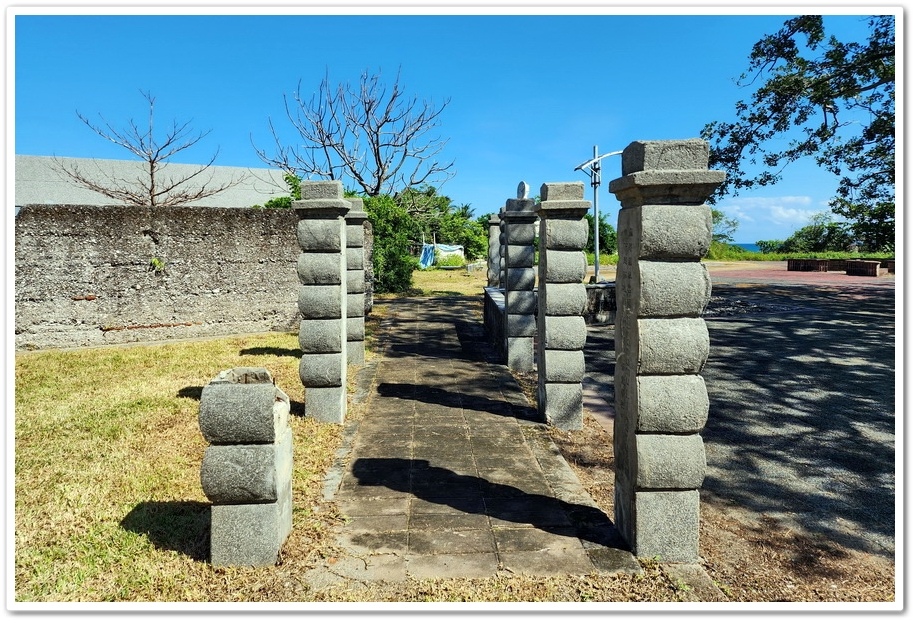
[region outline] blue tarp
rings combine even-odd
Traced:
[[[435,263],[435,255],[437,251],[442,255],[459,254],[463,257],[463,246],[459,245],[429,244],[423,244],[419,262],[421,268],[427,268],[431,266]]]
[[[421,268],[427,268],[431,266],[434,262],[435,258],[434,251],[434,245],[430,244],[424,244],[422,250],[419,262]]]

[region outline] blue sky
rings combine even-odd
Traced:
[[[436,103],[449,99],[437,133],[448,141],[442,157],[455,161],[454,176],[440,190],[459,204],[469,203],[477,215],[497,212],[525,180],[535,192],[542,182],[584,181],[587,199],[593,199],[588,176],[573,168],[591,157],[595,144],[601,153],[622,149],[633,140],[696,138],[706,122],[732,119],[735,102],[752,94],[736,85],[753,44],[767,33],[775,32],[792,13],[785,9],[755,8],[756,14],[724,7],[696,15],[669,5],[627,13],[620,7],[582,9],[579,15],[553,8],[512,10],[515,14],[468,15],[469,9],[405,9],[408,14],[368,14],[366,7],[347,9],[348,15],[317,15],[318,9],[280,8],[278,16],[240,8],[212,8],[206,14],[140,15],[137,8],[123,15],[51,15],[49,9],[20,9],[13,25],[15,81],[8,69],[7,104],[14,104],[14,135],[8,135],[7,153],[126,159],[128,152],[99,138],[76,117],[76,110],[98,122],[100,113],[117,128],[132,118],[146,119],[141,89],[156,96],[156,121],[191,120],[194,128],[211,131],[198,148],[183,152],[176,162],[205,162],[219,147],[218,165],[263,167],[251,144],[270,147],[269,118],[291,145],[298,139],[285,117],[283,99],[301,83],[304,94],[317,87],[327,71],[332,83],[357,81],[362,71],[377,72],[389,85],[399,71],[405,92]],[[784,238],[826,209],[836,184],[832,176],[805,162],[791,165],[782,184],[721,201],[717,206],[740,222],[736,242]],[[841,38],[863,36],[865,11],[843,8],[825,24]],[[598,203],[615,226],[618,204],[606,184],[619,174],[619,157],[604,159]]]

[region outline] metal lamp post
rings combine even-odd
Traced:
[[[589,167],[587,172],[590,176],[593,193],[594,229],[594,283],[598,283],[600,259],[599,255],[599,218],[598,195],[598,188],[601,184],[600,175],[600,161],[609,156],[623,154],[622,150],[609,152],[599,156],[597,144],[593,148],[593,158],[577,166],[574,170],[581,170],[586,173],[586,167]]]

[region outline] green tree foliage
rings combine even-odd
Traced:
[[[777,253],[784,242],[783,240],[760,240],[755,243],[761,253]]]
[[[809,225],[804,226],[795,232],[778,247],[777,252],[784,253],[802,253],[832,251],[846,251],[855,240],[847,224],[832,221],[829,213],[821,213],[813,217]]]
[[[734,243],[734,235],[740,223],[735,219],[728,218],[723,211],[712,207],[712,239],[714,242],[727,243]]]
[[[895,204],[891,202],[879,202],[873,205],[849,201],[842,199],[836,199],[831,205],[834,212],[850,221],[850,229],[856,240],[862,243],[863,248],[873,251],[893,251],[895,238]]]
[[[607,222],[606,215],[601,213],[598,220],[599,253],[610,255],[616,253],[617,249],[617,236],[616,231],[612,225]],[[585,249],[588,252],[594,252],[594,217],[592,213],[586,213],[585,218],[588,224],[588,240]]]
[[[301,199],[301,179],[294,174],[288,173],[284,175],[284,179],[288,187],[290,194],[286,196],[276,197],[271,198],[262,206],[253,206],[256,207],[261,207],[269,209],[291,209],[293,201]]]
[[[375,291],[379,293],[401,293],[409,290],[412,284],[413,271],[418,268],[418,261],[410,255],[410,242],[411,218],[407,211],[390,196],[363,196],[364,208],[373,227],[374,245],[372,258],[375,282]]]
[[[868,17],[869,35],[865,42],[843,42],[825,33],[823,15],[806,15],[788,19],[777,33],[768,35],[755,44],[751,52],[749,70],[739,78],[739,86],[759,85],[748,102],[740,101],[736,104],[736,121],[708,123],[701,135],[711,143],[710,166],[727,172],[726,182],[717,190],[716,197],[778,183],[787,164],[809,156],[839,179],[831,210],[851,221],[853,230],[869,247],[882,248],[893,245],[895,164],[895,18],[892,14]],[[748,164],[760,173],[749,173]]]
[[[487,230],[474,218],[469,204],[457,205],[447,196],[438,194],[435,188],[428,186],[420,188],[409,188],[394,196],[397,203],[403,207],[411,217],[411,226],[410,235],[414,241],[432,243],[434,239],[437,243],[459,245],[464,246],[465,256],[468,260],[474,260],[485,256],[487,252]]]

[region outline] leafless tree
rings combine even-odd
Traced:
[[[169,207],[183,205],[215,195],[240,183],[243,178],[234,178],[218,184],[213,184],[213,172],[208,170],[216,160],[218,149],[206,164],[194,166],[177,175],[166,175],[169,158],[193,146],[209,134],[209,130],[205,132],[196,132],[189,127],[191,122],[174,122],[161,138],[154,136],[154,96],[141,91],[149,106],[148,127],[143,129],[131,118],[126,129],[118,130],[100,115],[103,125],[95,124],[77,111],[78,118],[101,137],[125,149],[143,161],[141,172],[135,180],[119,177],[97,165],[94,171],[83,170],[78,165],[66,163],[55,157],[56,168],[78,185],[128,205],[137,206]]]
[[[399,190],[444,182],[452,176],[453,162],[442,163],[438,157],[447,142],[438,138],[427,138],[427,134],[439,125],[439,116],[450,101],[437,105],[406,96],[401,86],[399,72],[389,92],[380,82],[380,77],[364,71],[356,88],[344,83],[333,89],[326,74],[317,92],[306,102],[302,95],[301,82],[292,96],[292,102],[284,95],[285,113],[304,144],[293,146],[284,143],[271,120],[268,121],[274,144],[273,156],[255,146],[256,153],[263,162],[304,179],[316,176],[323,179],[352,180],[366,195],[393,194]]]

